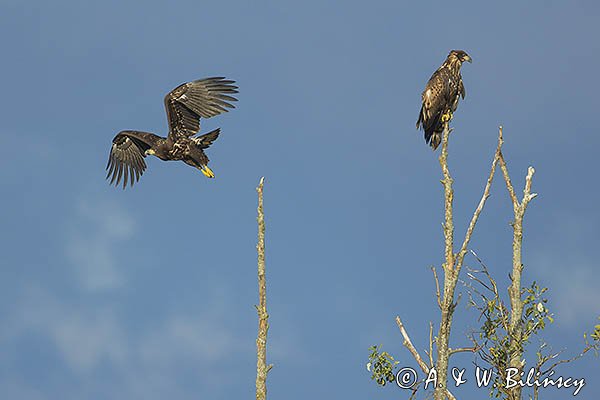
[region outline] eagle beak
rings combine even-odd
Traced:
[[[154,155],[156,154],[155,151],[156,150],[150,149],[149,149],[145,151],[145,155]]]
[[[464,61],[468,61],[466,62],[472,63],[472,60],[470,56],[466,55],[464,59],[462,60]]]

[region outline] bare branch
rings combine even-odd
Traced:
[[[432,266],[431,268],[434,276],[436,288],[436,292],[437,302],[440,309],[442,308],[440,290],[440,286],[436,268],[434,267],[436,266]]]
[[[588,344],[580,353],[574,356],[569,359],[565,359],[557,361],[544,371],[540,374],[544,375],[555,368],[558,365],[572,362],[584,356],[588,351],[592,350],[595,346],[591,344]],[[555,358],[561,353],[558,353],[553,356],[548,359],[551,359]]]
[[[453,215],[453,183],[447,163],[448,149],[448,141],[451,130],[446,122],[442,138],[442,151],[439,159],[442,170],[443,178],[445,213],[444,228],[445,250],[445,261],[443,265],[444,277],[443,295],[441,303],[441,319],[436,343],[438,352],[436,368],[438,375],[438,385],[435,390],[434,395],[435,400],[444,400],[447,385],[448,361],[450,356],[449,347],[449,338],[451,329],[453,312],[456,306],[454,295],[459,278],[459,274],[467,249],[469,242],[480,214],[488,198],[497,163],[501,156],[502,136],[502,131],[500,130],[497,149],[492,164],[489,177],[486,183],[482,197],[475,211],[468,228],[460,251],[455,255],[453,251],[454,232]]]
[[[523,326],[522,317],[524,305],[521,295],[521,280],[523,268],[522,255],[523,220],[526,209],[529,203],[537,195],[531,193],[532,178],[535,171],[533,167],[529,167],[527,175],[525,179],[525,185],[523,193],[523,199],[519,202],[514,191],[508,172],[506,164],[501,155],[500,163],[504,176],[507,188],[513,204],[514,216],[514,220],[512,224],[513,232],[513,241],[512,245],[513,253],[512,272],[511,276],[512,282],[508,289],[511,307],[510,319],[508,328],[508,332],[510,339],[510,355],[509,366],[515,368],[522,369],[524,360],[521,360],[523,353]],[[514,399],[521,399],[522,387],[514,387],[509,393],[509,398]]]
[[[501,150],[503,143],[502,129],[500,127],[497,147],[492,164],[490,172],[483,193],[482,197],[473,215],[468,228],[461,248],[457,256],[456,269],[460,270],[465,256],[467,252],[467,248],[476,224],[483,209],[486,201],[490,194],[490,190],[496,168],[497,163],[501,155]]]
[[[263,195],[264,177],[262,177],[257,188],[258,196],[258,215],[257,219],[258,223],[258,241],[257,245],[258,261],[258,277],[259,299],[259,304],[257,308],[259,320],[258,335],[256,342],[257,348],[257,366],[256,389],[256,400],[266,400],[267,389],[266,384],[267,374],[273,366],[266,364],[266,353],[267,335],[269,327],[268,320],[269,316],[267,312],[266,303],[266,286],[265,263],[265,227],[263,205]]]
[[[434,323],[430,322],[429,342],[429,359],[431,367],[435,366],[434,365],[433,358],[433,324]]]
[[[474,347],[457,348],[453,349],[449,349],[449,354],[452,355],[456,353],[464,352],[468,352],[475,353],[479,350],[479,347],[477,346],[472,346]]]
[[[444,125],[442,140],[442,148],[439,160],[441,166],[443,177],[442,183],[444,187],[444,198],[445,216],[444,221],[445,261],[442,267],[444,274],[443,296],[441,304],[441,313],[439,329],[436,341],[437,353],[436,368],[437,372],[438,384],[434,391],[434,396],[435,400],[443,400],[446,398],[448,365],[449,355],[448,351],[449,345],[449,338],[451,329],[454,306],[454,295],[455,289],[458,279],[458,275],[454,269],[454,260],[453,244],[454,236],[453,213],[453,181],[450,174],[447,161],[449,136],[451,131],[447,122]]]
[[[528,173],[527,173],[523,199],[522,204],[523,207],[525,208],[529,202],[531,200],[537,196],[537,194],[535,193],[531,193],[532,178],[534,173],[535,173],[535,169],[534,168],[530,166],[528,169]]]
[[[430,369],[424,361],[414,346],[399,316],[396,317],[396,322],[404,339],[403,345],[407,348],[419,365],[422,371],[426,374],[428,374]],[[455,396],[448,390],[446,390],[447,397],[451,400],[456,400]]]
[[[408,334],[399,316],[396,317],[396,322],[404,339],[403,344],[409,351],[417,362],[424,373],[429,373],[429,368],[420,355],[412,343]]]
[[[442,183],[444,187],[445,211],[444,233],[445,241],[445,263],[443,267],[446,272],[452,270],[454,266],[453,240],[454,236],[453,213],[453,187],[452,189],[453,180],[450,174],[447,161],[448,153],[448,146],[449,136],[452,130],[449,127],[447,121],[444,125],[441,154],[439,160],[442,169],[443,177]]]
[[[471,253],[482,267],[482,270],[477,272],[482,272],[486,277],[490,283],[491,288],[485,284],[480,280],[476,278],[471,273],[470,277],[474,280],[478,282],[489,290],[493,294],[495,299],[501,299],[496,282],[492,277],[487,268],[487,267],[475,252],[471,249]],[[498,305],[498,309],[500,314],[502,325],[506,331],[509,329],[509,319],[506,313],[506,309],[501,301]],[[484,301],[488,301],[486,297],[482,295]]]
[[[500,165],[510,197],[513,204],[513,208],[515,209],[519,206],[519,202],[517,199],[510,177],[505,160],[504,159],[502,152],[500,154],[499,161]],[[500,133],[502,136],[502,127],[500,127]]]

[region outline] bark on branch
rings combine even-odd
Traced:
[[[396,322],[399,328],[404,340],[403,345],[407,348],[419,365],[421,369],[425,374],[429,374],[430,368],[424,361],[414,346],[399,316],[396,316]],[[450,391],[446,389],[446,395],[448,399],[453,400],[457,400],[454,396]],[[430,355],[431,353],[431,330],[430,328]],[[432,366],[433,364],[433,360],[431,360]]]
[[[444,400],[447,396],[447,377],[449,356],[453,353],[449,346],[449,340],[453,314],[456,304],[454,300],[456,286],[458,282],[459,274],[476,224],[488,197],[498,161],[501,157],[501,149],[503,142],[502,131],[500,130],[497,148],[492,163],[490,172],[480,201],[469,224],[466,234],[459,252],[455,254],[453,249],[454,243],[453,204],[453,181],[447,164],[448,150],[448,141],[451,131],[447,122],[444,127],[441,155],[439,159],[443,175],[444,196],[445,212],[444,230],[445,248],[445,261],[443,265],[444,278],[443,293],[441,304],[441,320],[436,342],[437,346],[437,357],[436,368],[438,376],[438,384],[434,392],[434,400]]]
[[[266,400],[267,389],[266,384],[267,374],[273,365],[267,365],[266,360],[266,353],[267,335],[269,326],[268,321],[268,315],[266,305],[266,287],[265,264],[265,227],[263,205],[263,195],[264,177],[262,177],[257,188],[258,196],[258,215],[257,219],[258,223],[258,241],[257,245],[258,261],[258,276],[259,304],[256,308],[258,312],[258,317],[259,321],[258,328],[258,336],[256,341],[257,349],[257,365],[256,388],[256,400]]]
[[[508,289],[511,306],[511,312],[508,332],[510,337],[510,367],[517,368],[521,370],[524,365],[523,354],[523,326],[522,317],[524,304],[521,295],[522,291],[521,282],[523,268],[522,257],[523,221],[528,204],[537,194],[531,192],[532,180],[535,171],[533,167],[529,166],[525,181],[525,185],[523,193],[523,198],[519,201],[516,195],[510,179],[507,166],[502,154],[501,153],[499,161],[510,197],[513,204],[514,216],[514,221],[512,222],[513,232],[513,238],[512,251],[513,249],[511,284]],[[521,399],[522,389],[517,385],[509,394],[509,399],[514,400]]]

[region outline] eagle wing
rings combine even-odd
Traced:
[[[110,185],[114,183],[117,187],[123,177],[123,190],[129,182],[133,186],[134,182],[139,180],[146,168],[145,157],[145,151],[151,148],[157,141],[159,137],[153,134],[149,133],[133,131],[122,131],[114,137],[106,169],[108,171],[106,179],[110,178]]]
[[[441,122],[441,116],[449,107],[451,101],[450,88],[450,83],[451,77],[449,71],[445,68],[441,66],[432,76],[428,82],[422,94],[422,106],[417,123],[417,129],[421,124],[425,132],[433,132]]]
[[[458,89],[462,99],[464,99],[466,95],[466,90],[465,90],[461,75],[459,75],[459,87]]]
[[[188,137],[193,135],[199,131],[200,127],[199,119],[212,117],[228,111],[227,108],[235,108],[230,102],[238,100],[230,95],[238,93],[237,86],[233,86],[234,81],[226,80],[222,77],[213,77],[182,84],[166,95],[164,100],[169,126],[169,138],[174,139],[178,136],[182,135]]]

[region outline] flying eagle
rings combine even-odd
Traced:
[[[459,50],[452,50],[445,61],[434,73],[429,80],[422,94],[422,105],[416,125],[417,129],[423,127],[425,140],[434,150],[438,147],[441,141],[444,124],[452,119],[453,113],[456,111],[460,97],[465,98],[465,91],[460,70],[462,63],[466,61],[472,62],[471,58],[465,51]]]
[[[166,95],[164,99],[169,128],[169,132],[166,138],[147,132],[125,130],[118,133],[113,140],[107,166],[107,180],[110,176],[110,183],[118,186],[122,178],[124,190],[129,182],[133,187],[134,181],[138,181],[147,167],[144,158],[148,155],[154,155],[164,161],[182,161],[198,169],[209,178],[214,178],[214,174],[208,166],[209,159],[204,152],[219,136],[220,128],[199,136],[195,136],[200,128],[199,118],[209,118],[228,111],[228,108],[235,108],[230,102],[238,100],[230,95],[237,93],[238,87],[231,85],[236,82],[220,77],[213,77],[182,84]]]

